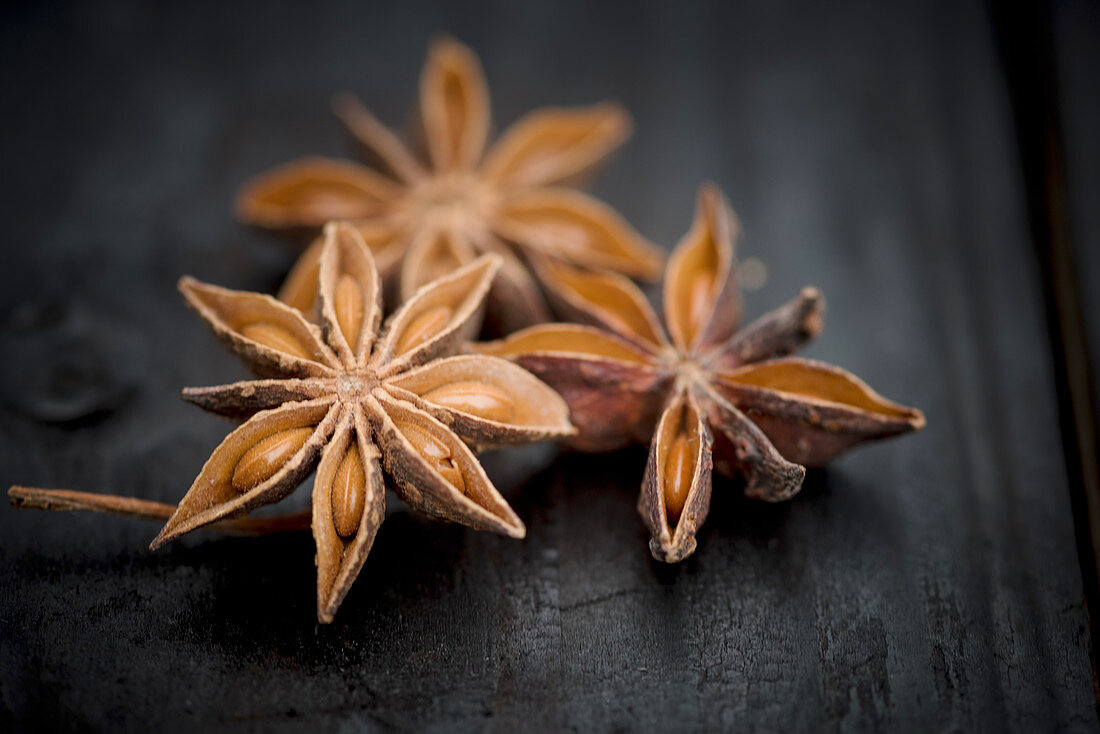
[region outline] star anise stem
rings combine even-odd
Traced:
[[[117,495],[102,494],[62,489],[48,489],[15,485],[8,490],[11,505],[20,509],[36,509],[54,511],[84,511],[162,521],[167,520],[176,510],[176,505]],[[277,516],[263,517],[247,517],[223,520],[207,527],[227,534],[253,536],[310,529],[311,513],[307,511]]]

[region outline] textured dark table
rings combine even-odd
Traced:
[[[652,562],[634,505],[645,452],[557,457],[550,446],[487,457],[490,472],[529,527],[522,543],[423,520],[392,500],[368,564],[332,626],[315,625],[313,547],[309,534],[240,540],[199,533],[158,554],[145,550],[156,526],[132,519],[0,510],[0,729],[146,730],[573,729],[583,730],[1092,731],[1098,726],[1086,594],[1092,566],[1070,457],[1044,281],[1028,211],[1027,140],[1017,138],[1005,59],[1029,52],[1001,39],[982,4],[762,3],[753,7],[512,3],[345,6],[122,3],[22,4],[5,9],[1,28],[4,266],[0,273],[4,360],[0,456],[3,482],[58,486],[176,501],[228,426],[178,401],[179,388],[238,380],[245,373],[183,306],[174,282],[184,272],[233,287],[273,290],[293,258],[284,242],[234,224],[229,202],[247,175],[301,154],[346,152],[327,105],[332,92],[352,88],[387,122],[407,120],[428,38],[445,29],[479,50],[489,79],[498,129],[532,107],[620,98],[636,116],[636,134],[595,188],[651,239],[669,246],[688,226],[696,183],[712,178],[726,189],[748,232],[740,251],[767,264],[768,284],[747,298],[751,316],[784,302],[806,283],[821,286],[830,304],[825,332],[807,354],[847,367],[889,396],[925,409],[929,427],[919,435],[859,451],[812,475],[793,503],[767,507],[738,498],[735,483],[719,479],[697,554],[677,569]],[[1076,0],[1053,7],[1066,122],[1074,234],[1095,246],[1097,6]],[[1097,250],[1082,247],[1082,288],[1096,305]]]

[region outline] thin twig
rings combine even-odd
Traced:
[[[175,505],[136,498],[59,489],[46,489],[16,485],[11,487],[8,492],[12,505],[17,508],[59,511],[72,511],[77,510],[119,515],[155,520],[166,520],[172,516],[176,509]],[[248,517],[222,520],[207,527],[221,532],[237,535],[264,535],[273,533],[304,530],[310,527],[311,513],[307,512],[271,517]]]

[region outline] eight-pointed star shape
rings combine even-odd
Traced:
[[[184,398],[208,410],[245,421],[218,446],[152,546],[157,546],[193,530],[283,499],[317,466],[312,499],[312,530],[316,543],[318,619],[329,622],[363,565],[385,513],[383,471],[393,480],[393,488],[407,504],[426,514],[518,538],[526,534],[523,524],[493,486],[471,449],[569,436],[573,431],[563,399],[535,377],[507,360],[477,355],[448,356],[479,328],[483,302],[501,260],[489,254],[419,289],[380,329],[381,283],[370,251],[355,228],[336,223],[326,226],[318,274],[318,325],[309,322],[296,310],[268,296],[224,289],[184,278],[179,285],[190,307],[262,378],[218,387],[185,389]]]
[[[391,177],[353,162],[319,158],[302,159],[262,173],[243,187],[235,207],[241,220],[274,229],[313,230],[332,220],[351,220],[372,249],[385,280],[397,280],[402,301],[425,282],[470,262],[480,253],[495,252],[504,260],[489,297],[489,315],[504,331],[548,319],[546,305],[528,268],[539,274],[539,263],[550,257],[588,268],[604,269],[651,280],[659,275],[664,253],[643,239],[614,209],[562,183],[577,179],[627,138],[631,124],[628,114],[618,105],[606,103],[586,108],[549,108],[533,111],[510,127],[493,147],[485,152],[490,124],[489,94],[478,60],[471,50],[450,39],[433,42],[420,81],[420,114],[428,157],[425,165],[351,95],[338,96],[335,111],[352,135]],[[281,299],[307,313],[314,303],[320,243],[315,243],[299,260],[280,292]]]
[[[921,411],[885,400],[849,372],[820,362],[787,356],[822,329],[824,302],[817,289],[805,288],[797,299],[740,330],[741,298],[735,281],[733,241],[739,225],[717,187],[701,187],[694,224],[669,258],[663,293],[666,332],[637,286],[619,275],[586,273],[559,264],[550,271],[564,296],[563,307],[573,317],[602,327],[562,324],[535,325],[497,342],[475,347],[479,352],[512,358],[559,391],[571,407],[571,419],[579,431],[573,445],[589,451],[611,450],[635,441],[650,441],[650,451],[638,507],[651,535],[650,550],[659,561],[678,562],[695,551],[695,536],[709,509],[712,467],[725,474],[744,474],[747,495],[772,502],[788,499],[800,490],[806,465],[817,466],[859,442],[918,430],[925,424]]]

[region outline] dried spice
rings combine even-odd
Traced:
[[[318,273],[319,326],[309,322],[298,311],[264,295],[228,290],[184,278],[179,285],[188,304],[262,378],[218,387],[185,389],[184,398],[210,411],[244,421],[216,449],[151,546],[155,548],[197,528],[230,520],[287,496],[316,466],[311,525],[317,548],[319,621],[329,622],[362,567],[384,516],[384,472],[403,501],[426,514],[521,539],[526,528],[490,482],[473,451],[483,448],[572,435],[566,403],[546,385],[510,361],[482,355],[449,356],[479,328],[483,302],[502,260],[489,254],[419,289],[381,328],[381,282],[371,254],[355,227],[332,223],[325,228]],[[163,507],[130,499],[13,488],[14,503],[51,509],[93,509],[156,517]],[[258,529],[238,522],[228,529]]]
[[[663,293],[665,324],[661,325],[642,293],[629,281],[617,275],[588,273],[559,264],[552,269],[564,311],[590,325],[548,324],[530,327],[500,341],[475,347],[479,352],[513,359],[557,389],[571,406],[571,419],[579,431],[571,443],[584,450],[605,452],[635,441],[650,441],[650,451],[638,508],[651,534],[650,549],[656,559],[675,563],[695,552],[695,536],[709,509],[712,468],[726,475],[744,475],[746,495],[768,501],[784,501],[800,491],[806,466],[818,466],[858,443],[918,430],[925,424],[921,411],[886,400],[849,372],[820,362],[787,356],[822,330],[824,303],[818,290],[806,287],[795,300],[741,329],[741,296],[735,280],[734,241],[739,225],[719,190],[707,185],[700,190],[694,224],[669,258]]]
[[[420,80],[420,114],[428,160],[423,163],[352,96],[337,97],[334,110],[351,135],[389,175],[352,162],[320,158],[301,159],[261,174],[243,187],[235,207],[241,220],[272,229],[315,231],[330,220],[351,220],[372,250],[384,279],[397,285],[403,301],[425,282],[472,261],[480,253],[500,254],[504,263],[489,295],[489,316],[505,331],[548,319],[546,304],[529,269],[545,258],[557,258],[581,267],[607,269],[634,277],[653,279],[659,275],[664,256],[607,205],[561,184],[576,180],[626,139],[632,122],[620,106],[608,102],[585,108],[544,108],[528,114],[505,131],[497,143],[485,153],[490,123],[489,94],[478,60],[471,50],[450,39],[432,44]],[[322,244],[318,241],[302,255],[279,294],[281,299],[305,312],[315,304],[317,268]]]

